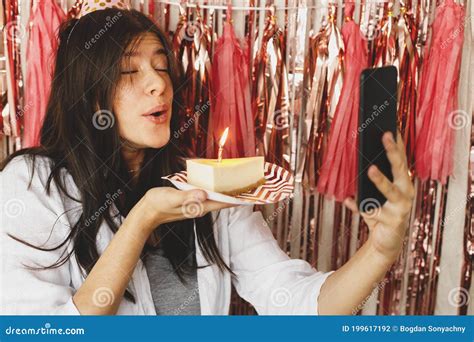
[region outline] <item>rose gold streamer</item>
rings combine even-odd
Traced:
[[[439,222],[444,217],[443,212],[446,202],[442,200],[446,193],[447,189],[443,189],[441,196],[440,214],[435,212],[436,194],[436,183],[424,183],[418,189],[420,199],[416,204],[416,216],[415,227],[418,233],[414,233],[411,240],[413,244],[411,252],[415,258],[410,265],[409,273],[410,277],[408,290],[411,303],[407,303],[407,313],[418,314],[432,312],[436,293],[436,285],[438,274],[434,266],[430,268],[429,258],[433,258],[434,265],[439,261],[441,257],[438,253],[441,249],[442,226],[438,226],[434,248],[431,252],[427,246],[432,242],[433,222],[435,215],[439,215]],[[411,161],[410,152],[413,148],[414,128],[410,131],[410,125],[416,114],[414,107],[416,102],[417,75],[419,71],[424,43],[429,37],[429,15],[430,1],[420,0],[415,12],[411,14],[409,6],[411,2],[407,2],[406,12],[401,11],[405,21],[405,41],[407,41],[404,52],[402,48],[399,52],[400,60],[399,120],[400,128],[407,146],[407,154]],[[474,208],[473,198],[469,197],[466,212],[464,243],[464,259],[462,271],[461,288],[469,289],[471,283],[472,271],[474,259]],[[381,303],[378,308],[379,313],[390,314],[396,314],[400,295],[398,282],[399,276],[393,274],[390,283],[386,284],[381,295]],[[346,244],[341,238],[341,227],[347,226],[348,216],[342,221],[342,211],[339,212],[334,229],[337,236],[333,262],[338,266],[344,258]],[[315,203],[305,203],[305,207],[310,206],[310,211],[314,216],[314,233],[318,238],[323,206],[322,197],[312,197]],[[231,309],[241,314],[256,314],[250,306],[239,306],[233,305]],[[358,237],[360,246],[369,234],[365,225],[361,222]],[[373,49],[375,60],[386,59],[386,53],[381,53],[379,47]],[[317,243],[311,247],[312,260],[317,261]],[[329,91],[327,87],[323,87],[321,98],[329,98]],[[459,314],[467,314],[467,304],[459,308]],[[471,174],[470,182],[471,188],[470,193],[474,195],[474,182]],[[165,5],[168,9],[166,16],[167,22],[165,27],[169,27],[169,5]],[[392,273],[399,270],[399,266],[392,268]],[[408,47],[408,37],[412,43],[412,47]],[[383,39],[381,31],[377,39]],[[399,260],[405,260],[408,256],[402,256]],[[472,148],[474,152],[474,135]],[[73,16],[73,8],[69,13]],[[473,168],[471,160],[471,173]],[[312,68],[317,68],[315,63]],[[328,121],[330,116],[326,115]],[[320,151],[324,150],[322,145]],[[197,87],[194,92],[198,92]]]
[[[311,213],[315,212],[310,227],[314,227],[311,237],[312,256],[311,263],[316,266],[318,261],[319,237],[323,224],[324,196],[315,193],[319,171],[322,161],[323,154],[327,141],[328,124],[334,115],[334,99],[339,98],[340,86],[342,82],[342,69],[344,48],[341,34],[335,22],[336,8],[330,5],[328,23],[317,33],[309,38],[309,45],[304,67],[305,81],[305,93],[310,94],[306,103],[305,117],[309,125],[310,135],[307,144],[303,168],[303,184],[305,188],[315,194],[310,197],[315,208],[311,207]],[[334,238],[332,255],[337,259],[339,253],[338,244],[347,245],[338,238]],[[337,224],[338,217],[342,211],[338,211],[334,218]],[[334,229],[341,226],[334,224]]]
[[[18,10],[18,4],[16,0],[6,0],[4,3],[4,7],[5,15],[4,22],[7,29],[4,33],[4,44],[6,48],[5,54],[6,56],[6,61],[7,81],[8,89],[7,93],[9,110],[9,116],[3,123],[3,127],[5,135],[10,135],[13,137],[19,137],[21,124],[20,117],[17,117],[17,111],[21,108],[19,108],[22,97],[22,91],[20,84],[22,77],[20,66],[20,58],[19,43],[20,39],[18,36],[19,31],[22,28],[16,24],[20,22]]]
[[[382,19],[380,23],[380,28],[376,29],[379,33],[375,41],[375,45],[374,49],[375,53],[375,59],[373,65],[375,67],[379,67],[387,65],[394,65],[397,58],[396,33],[396,19],[393,14],[392,9],[393,3],[385,3],[384,13]]]
[[[309,47],[305,70],[311,85],[307,91],[311,91],[308,101],[306,111],[306,119],[311,121],[310,130],[310,135],[306,152],[303,179],[303,184],[313,192],[316,190],[322,160],[327,142],[328,125],[329,117],[333,116],[330,106],[332,102],[333,96],[339,96],[339,94],[335,94],[336,84],[342,80],[342,70],[344,46],[340,32],[335,23],[334,15],[330,15],[327,25],[316,35],[309,38]]]
[[[228,127],[230,131],[223,153],[224,158],[232,157],[255,156],[255,132],[251,105],[250,84],[250,78],[248,73],[248,47],[240,45],[231,22],[231,12],[232,8],[229,2],[227,12],[227,16],[222,36],[217,40],[213,56],[212,73],[212,99],[213,115],[209,123],[208,146],[205,154],[209,157],[215,157],[218,149],[218,142],[223,131]]]
[[[429,284],[429,291],[426,291],[428,295],[426,301],[428,303],[423,306],[427,309],[427,314],[431,315],[434,314],[435,304],[438,285],[439,273],[439,266],[440,262],[443,238],[444,225],[445,219],[448,188],[448,185],[441,187],[440,195],[440,202],[441,200],[439,211],[437,216],[438,218],[436,230],[436,238],[431,258],[433,261],[431,264]]]
[[[354,133],[357,129],[358,93],[359,93],[358,84],[361,72],[365,65],[367,59],[365,41],[362,36],[359,25],[353,21],[352,16],[354,8],[352,4],[346,3],[345,8],[346,22],[342,29],[346,52],[345,56],[348,60],[344,77],[344,83],[340,98],[330,130],[328,147],[323,162],[317,188],[319,192],[333,197],[340,202],[350,196],[354,196],[356,190],[355,181],[357,173],[356,147],[357,137]]]
[[[472,285],[472,275],[474,268],[474,123],[471,129],[471,142],[468,181],[468,190],[467,203],[465,215],[464,240],[463,246],[464,254],[463,252],[464,257],[461,275],[461,288],[465,289],[469,293],[470,288]],[[463,301],[458,313],[461,315],[467,315],[469,301]]]
[[[168,33],[170,30],[170,6],[169,4],[165,4],[164,6],[165,22],[165,28],[167,31]]]
[[[399,27],[404,38],[404,45],[399,70],[399,74],[400,78],[398,94],[398,118],[399,128],[405,142],[407,157],[409,168],[413,173],[414,170],[415,136],[416,103],[417,93],[417,85],[419,61],[419,56],[414,44],[417,38],[416,22],[413,13],[408,11],[405,7],[401,7],[401,17],[400,15]]]
[[[399,24],[404,33],[404,49],[403,42],[399,38],[401,60],[399,69],[400,73],[399,106],[399,125],[406,145],[409,168],[413,171],[414,165],[415,126],[417,90],[420,68],[422,60],[420,54],[424,52],[423,48],[428,41],[430,27],[429,23],[431,0],[422,0],[413,12],[410,2],[406,2],[405,8],[402,4]],[[408,267],[407,308],[407,314],[419,313],[423,312],[422,307],[413,304],[415,299],[420,296],[418,285],[423,270],[422,265],[427,262],[423,260],[423,245],[417,245],[416,241],[418,237],[417,232],[421,230],[420,219],[415,219],[414,224],[414,234],[409,241],[415,240],[412,249],[412,260],[408,255],[402,255],[398,263],[398,268],[394,271],[402,277],[401,266]],[[396,283],[392,297],[399,299],[401,295],[401,285],[399,279],[393,279]],[[384,313],[391,314],[397,314],[401,311],[395,299],[393,305]],[[422,212],[422,202],[417,201],[416,205],[415,216],[419,218],[427,214]],[[418,199],[425,198],[427,194],[419,192]],[[379,312],[384,311],[379,306]],[[424,188],[420,186],[418,192]],[[412,263],[406,265],[411,259]],[[425,192],[430,190],[425,187]]]
[[[385,4],[387,6],[392,4],[382,2],[370,1],[366,1],[362,8],[364,12],[368,12],[368,16],[365,30],[361,29],[363,31],[365,38],[367,42],[368,51],[367,55],[368,59],[368,66],[372,66],[376,65],[376,59],[382,59],[383,50],[379,48],[378,43],[380,43],[378,38],[382,33],[382,17],[384,6]],[[388,27],[385,27],[385,34],[386,32]],[[386,42],[390,37],[386,37]]]
[[[196,155],[200,156],[204,156],[206,151],[207,145],[206,145],[210,112],[211,106],[210,107],[211,69],[211,43],[213,39],[213,34],[209,26],[203,24],[202,19],[199,14],[199,7],[197,7],[197,25],[201,31],[201,35],[195,45],[195,51],[196,55],[195,59],[196,81],[196,92],[195,97],[193,118],[195,118],[196,144]]]
[[[288,84],[288,75],[286,65],[286,47],[285,36],[281,30],[277,30],[276,34],[273,37],[274,46],[277,59],[277,63],[278,91],[274,113],[269,113],[266,124],[268,139],[266,153],[266,161],[274,163],[283,167],[289,170],[289,107]]]
[[[174,51],[177,53],[178,60],[182,61],[185,72],[185,78],[187,85],[184,89],[183,94],[184,112],[181,118],[181,127],[188,127],[182,134],[183,144],[190,149],[195,156],[205,156],[208,132],[209,116],[211,107],[210,100],[210,78],[211,74],[210,47],[212,32],[208,26],[203,23],[200,13],[200,9],[198,5],[193,13],[193,17],[190,21],[191,11],[180,5],[180,17],[173,40]]]
[[[417,32],[414,18],[412,12],[408,12],[407,8],[402,6],[400,10],[400,15],[397,22],[390,24],[399,28],[399,34],[396,46],[395,56],[385,52],[385,61],[380,60],[378,65],[391,64],[399,65],[398,116],[399,127],[405,143],[409,168],[413,170],[414,138],[414,126],[416,95],[416,81],[418,62],[418,56],[414,46]],[[379,292],[379,298],[378,313],[382,314],[397,315],[401,314],[400,305],[403,277],[405,272],[407,256],[405,248],[402,253],[385,278],[386,284]],[[382,28],[382,36],[386,36],[385,29]],[[393,14],[389,13],[385,17],[385,18]],[[404,240],[408,242],[408,235]],[[392,11],[389,7],[388,11]]]
[[[249,56],[248,64],[250,68],[249,73],[252,74],[253,72],[253,68],[254,64],[253,60],[254,56],[255,40],[256,34],[257,34],[255,29],[254,31],[255,18],[256,14],[255,11],[249,11],[247,18],[248,18],[246,28],[246,35],[247,43],[250,52],[248,58]],[[255,5],[255,0],[249,0],[249,7],[254,7]]]
[[[252,101],[252,107],[255,125],[256,144],[257,154],[260,155],[265,155],[266,151],[264,141],[267,120],[270,103],[270,89],[268,77],[266,73],[269,61],[268,48],[273,48],[273,46],[269,46],[269,40],[277,34],[276,19],[273,10],[267,19],[267,21],[262,40],[261,47],[254,61],[253,74]]]
[[[0,138],[2,137],[3,133],[3,117],[4,116],[0,115]],[[4,106],[3,101],[3,99],[0,99],[0,113],[4,112],[3,111]]]
[[[419,195],[416,202],[416,211],[418,214],[414,224],[415,228],[413,232],[411,249],[412,257],[412,262],[409,266],[408,277],[408,294],[406,314],[427,314],[426,299],[430,276],[429,264],[432,251],[431,246],[433,226],[432,226],[435,213],[436,197],[436,182],[432,181],[420,182],[417,191]]]

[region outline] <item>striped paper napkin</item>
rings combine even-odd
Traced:
[[[269,163],[265,163],[264,175],[266,182],[254,190],[235,196],[231,196],[218,193],[203,189],[203,190],[207,192],[209,199],[221,202],[235,204],[247,205],[276,203],[292,196],[294,185],[294,177],[290,172],[277,165]],[[162,177],[162,178],[168,180],[177,188],[181,190],[186,190],[197,189],[197,187],[187,183],[187,172],[185,171]]]

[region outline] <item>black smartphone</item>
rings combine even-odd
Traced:
[[[357,199],[359,211],[363,212],[380,207],[386,202],[385,196],[380,192],[369,178],[367,173],[370,166],[375,164],[379,169],[389,180],[393,181],[393,176],[391,170],[391,166],[386,154],[382,141],[383,134],[388,131],[392,132],[395,140],[397,138],[397,69],[393,65],[384,67],[366,69],[361,72],[360,84],[359,123],[357,131],[359,140],[358,163],[358,197]]]

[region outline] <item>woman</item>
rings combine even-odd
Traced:
[[[171,132],[178,131],[179,93],[183,86],[174,56],[162,32],[145,16],[138,12],[111,8],[97,11],[68,22],[61,28],[52,89],[41,134],[41,147],[16,152],[5,162],[1,176],[2,185],[0,239],[2,255],[0,308],[1,314],[204,314],[228,314],[232,281],[240,295],[254,306],[259,314],[351,314],[383,277],[400,252],[413,193],[401,138],[395,143],[390,134],[383,137],[395,179],[393,184],[374,167],[369,170],[369,176],[388,200],[381,210],[371,215],[362,214],[371,231],[369,239],[345,265],[335,272],[320,273],[303,260],[292,260],[279,248],[261,214],[250,207],[233,207],[208,200],[202,191],[179,191],[165,185],[160,177],[183,169],[184,150]],[[348,199],[345,204],[357,213],[354,200]]]

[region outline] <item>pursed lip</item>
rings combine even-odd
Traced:
[[[148,116],[154,113],[159,112],[164,112],[168,111],[169,107],[170,106],[166,104],[163,104],[156,106],[147,111],[146,113],[141,116]]]

